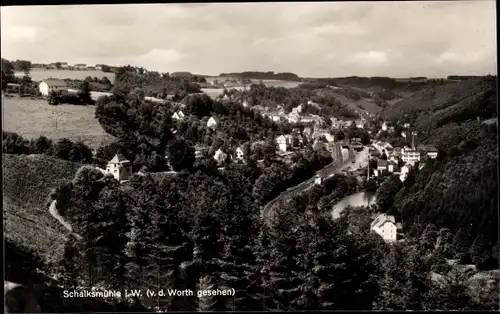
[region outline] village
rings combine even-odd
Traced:
[[[360,138],[355,137],[336,141],[334,135],[335,131],[354,127],[361,130],[369,121],[364,118],[357,120],[344,120],[331,117],[332,123],[330,127],[326,126],[322,118],[314,115],[301,115],[301,105],[295,108],[287,116],[279,105],[278,110],[272,112],[264,108],[251,108],[260,111],[261,115],[278,123],[283,122],[293,123],[301,126],[293,129],[292,133],[279,135],[272,141],[276,149],[276,157],[289,162],[294,155],[303,151],[309,143],[314,151],[327,151],[335,161],[339,158],[335,147],[340,146],[340,158],[349,162],[350,166],[343,166],[340,171],[347,175],[353,175],[362,185],[369,180],[381,182],[389,175],[397,175],[401,182],[405,181],[413,168],[420,170],[425,166],[427,160],[437,158],[438,152],[434,146],[415,145],[416,132],[412,131],[410,124],[405,124],[401,137],[406,138],[406,133],[410,133],[412,137],[411,145],[400,147],[394,147],[387,142],[371,139],[369,145],[363,145]],[[199,144],[195,145],[195,159],[212,156],[220,170],[224,170],[224,165],[229,162],[240,163],[245,163],[248,156],[248,150],[260,143],[256,142],[240,146],[233,151],[229,151],[219,148],[214,151],[208,146]],[[373,215],[371,230],[378,234],[388,243],[393,243],[404,240],[401,223],[395,221],[395,217],[387,214]],[[130,162],[121,155],[117,155],[108,164],[106,171],[114,176],[118,181],[125,182],[132,174]],[[217,116],[211,116],[206,122],[206,128],[211,129],[215,133],[220,125],[220,121]],[[182,121],[188,118],[181,108],[172,114],[172,120]],[[394,132],[394,127],[384,122],[379,127],[379,133],[385,131]],[[314,178],[314,185],[321,185],[327,175],[320,176],[319,172]],[[219,101],[231,101],[229,95],[221,95]],[[239,103],[244,107],[248,107],[248,102],[244,100]],[[354,152],[368,153],[357,157]],[[261,164],[263,160],[256,161]],[[369,168],[374,163],[375,167]],[[361,161],[357,165],[356,160]]]

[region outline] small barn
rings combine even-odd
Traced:
[[[40,93],[44,96],[48,96],[51,91],[57,91],[55,92],[63,91],[67,92],[68,91],[68,87],[67,83],[63,80],[51,79],[46,79],[48,80],[43,80],[39,85],[39,89]]]

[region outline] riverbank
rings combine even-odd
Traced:
[[[376,203],[376,196],[374,192],[363,191],[345,196],[332,207],[332,219],[338,219],[343,211],[349,206],[354,207],[370,207]]]

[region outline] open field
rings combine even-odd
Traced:
[[[47,260],[57,259],[68,233],[48,211],[47,200],[52,189],[58,187],[64,179],[71,180],[81,165],[71,162],[44,155],[17,155],[3,154],[2,161],[4,172],[3,188],[4,224],[4,235],[18,245],[31,248]]]
[[[95,106],[60,105],[58,106],[49,106],[45,100],[36,100],[25,98],[14,97],[12,98],[4,97],[3,102],[3,130],[15,132],[26,138],[35,138],[42,135],[54,140],[62,138],[67,138],[73,141],[80,140],[92,148],[97,148],[101,144],[113,141],[115,139],[111,135],[106,134],[94,116]]]
[[[269,87],[279,87],[290,88],[294,88],[301,84],[302,82],[291,81],[275,80],[262,80],[263,84]],[[252,83],[258,84],[260,81],[261,80],[257,80],[251,79]]]
[[[33,81],[41,81],[48,78],[65,79],[67,78],[72,79],[80,79],[82,80],[89,76],[101,78],[106,77],[113,83],[115,78],[114,73],[107,73],[100,71],[94,71],[62,70],[51,70],[35,68],[31,69],[30,76]],[[18,76],[22,76],[25,74],[22,72],[16,72],[15,75]]]

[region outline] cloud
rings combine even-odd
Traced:
[[[138,66],[142,66],[149,69],[153,69],[156,67],[166,68],[176,64],[183,58],[176,50],[172,49],[153,49],[147,53],[136,58],[133,63]]]
[[[495,1],[412,2],[278,3],[172,4],[67,6],[2,7],[1,14],[2,35],[2,56],[11,59],[26,59],[36,62],[54,62],[60,60],[75,63],[141,64],[147,68],[167,72],[178,70],[212,74],[249,70],[294,72],[302,76],[332,76],[371,75],[404,77],[411,76],[446,76],[450,73],[477,74],[494,73],[496,69],[496,20]]]
[[[388,62],[389,61],[388,57],[388,53],[383,51],[369,51],[367,52],[361,52],[356,54],[350,58],[349,59],[350,62],[355,63],[360,63],[365,66],[371,66],[375,65],[384,64]]]
[[[10,27],[8,32],[3,33],[2,35],[6,37],[7,40],[18,41],[35,41],[37,37],[37,35],[40,35],[40,29],[36,27],[28,26],[15,26],[11,28]]]

